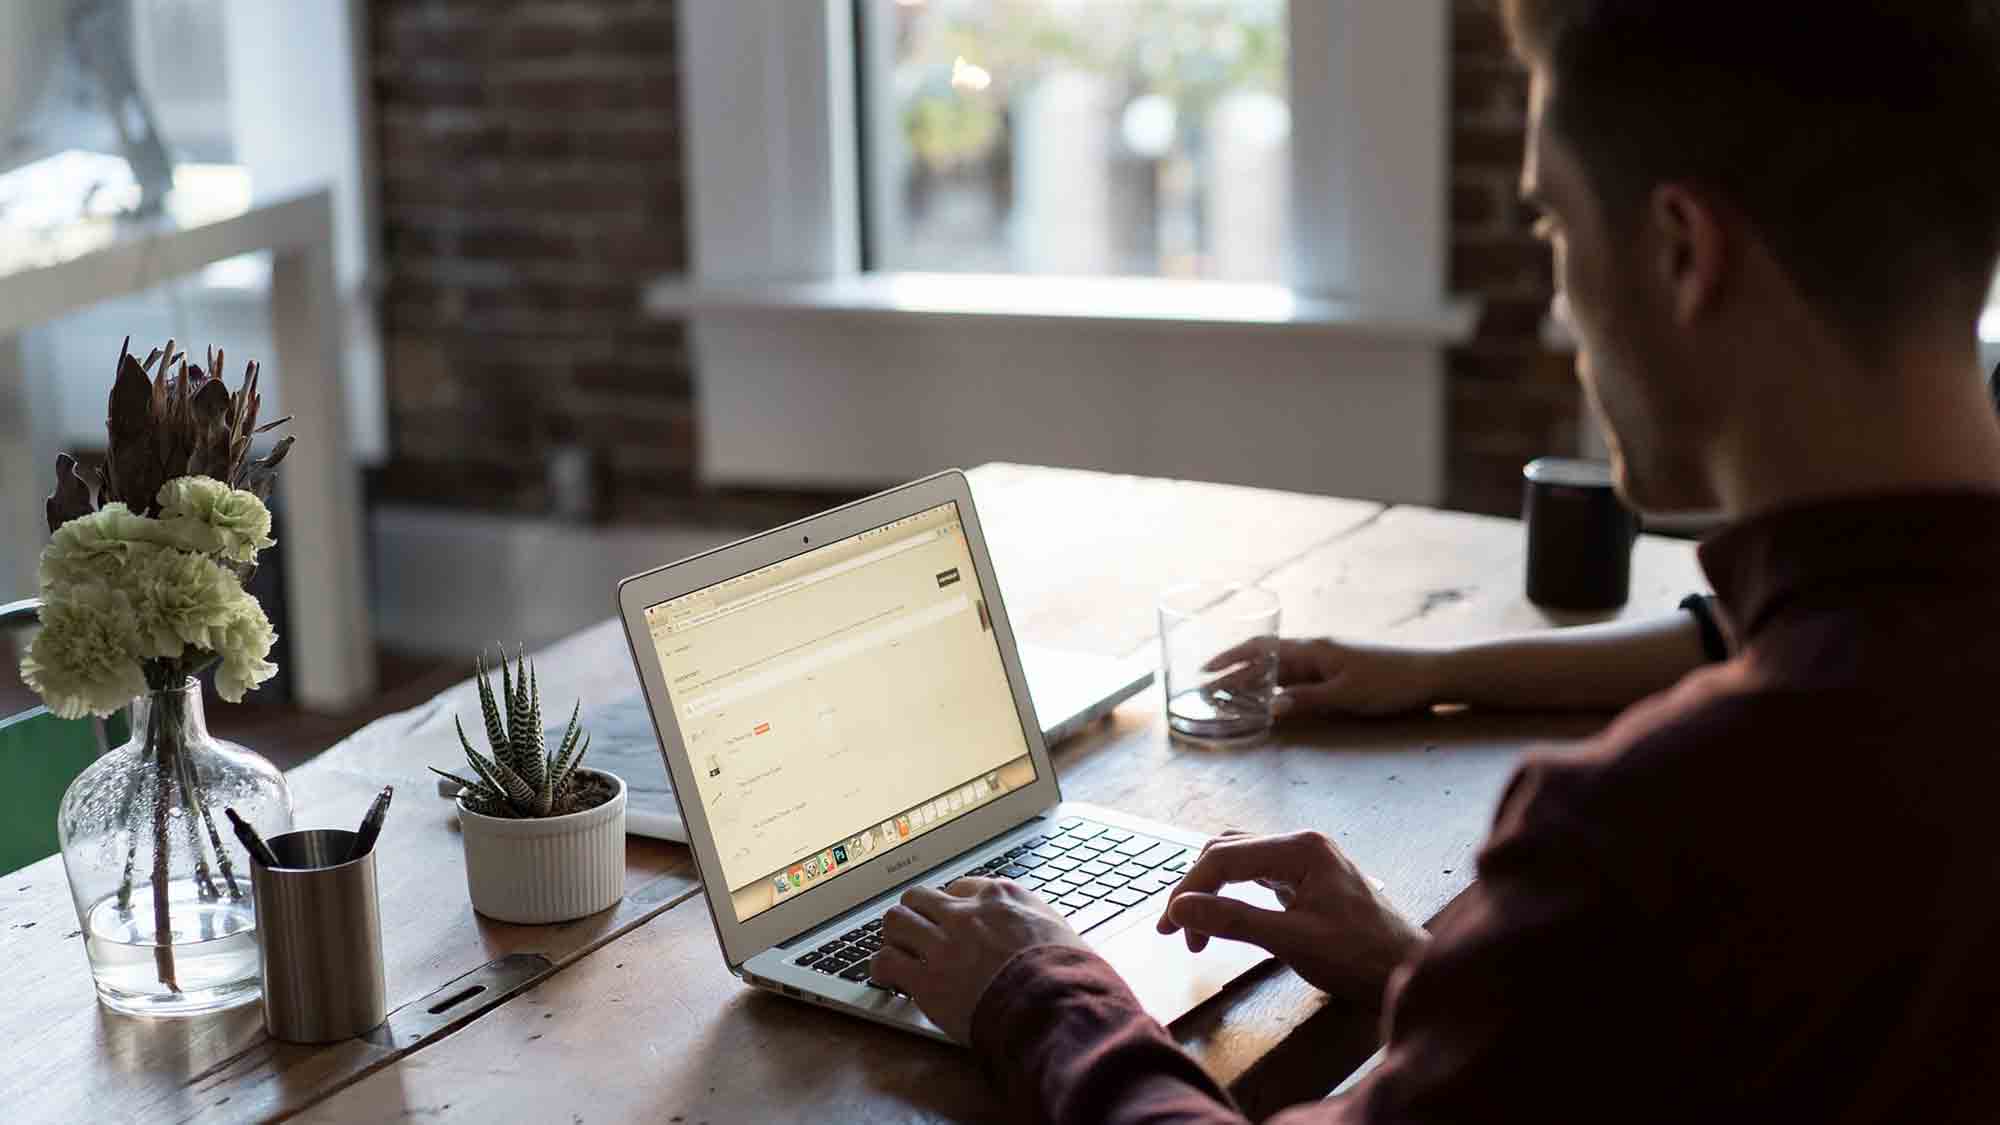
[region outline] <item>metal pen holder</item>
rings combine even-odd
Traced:
[[[273,868],[251,863],[263,986],[266,1031],[275,1039],[301,1043],[326,1043],[355,1037],[381,1024],[387,1016],[374,849],[355,860],[345,860],[356,833],[343,830],[310,830],[285,833],[266,839],[280,866]]]

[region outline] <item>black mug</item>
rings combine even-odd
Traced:
[[[1614,491],[1610,467],[1604,462],[1551,457],[1537,459],[1524,468],[1524,521],[1526,525],[1526,592],[1530,601],[1547,608],[1582,611],[1611,610],[1625,605],[1629,591],[1631,553],[1639,528],[1637,516],[1621,502]]]

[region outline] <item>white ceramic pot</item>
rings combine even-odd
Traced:
[[[622,898],[625,873],[625,817],[628,791],[622,779],[605,771],[584,770],[607,778],[615,784],[615,796],[596,807],[563,816],[535,819],[495,818],[471,811],[460,801],[458,811],[463,836],[468,890],[475,911],[505,922],[537,924],[571,920],[609,908]]]

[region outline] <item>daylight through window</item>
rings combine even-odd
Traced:
[[[1281,277],[1288,194],[1291,116],[1287,93],[1286,5],[1282,0],[870,0],[862,28],[869,267],[889,270],[1137,276],[1273,281]]]

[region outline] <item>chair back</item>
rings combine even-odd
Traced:
[[[57,852],[59,845],[56,821],[61,798],[72,781],[107,749],[125,742],[129,728],[125,711],[107,720],[63,720],[40,706],[10,717],[0,717],[0,874],[8,874]],[[36,599],[0,605],[0,631],[34,622],[40,604]]]

